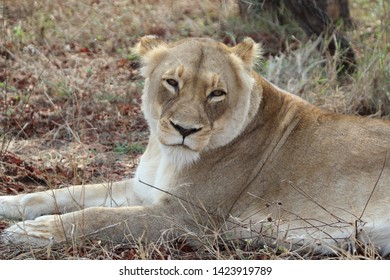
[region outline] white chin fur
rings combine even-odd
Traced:
[[[161,149],[163,153],[163,157],[173,165],[178,168],[181,168],[189,166],[193,164],[199,159],[200,155],[196,152],[184,147],[180,146],[171,146],[161,145]]]

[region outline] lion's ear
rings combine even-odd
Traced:
[[[168,45],[163,41],[156,36],[148,35],[141,38],[138,44],[134,47],[132,51],[139,56],[140,56],[142,64],[141,73],[145,78],[148,77],[153,70],[161,61],[167,53]]]
[[[232,48],[232,52],[236,55],[243,61],[244,65],[248,70],[252,69],[261,56],[261,46],[253,41],[253,39],[246,37],[243,41]]]
[[[134,50],[140,57],[144,56],[150,52],[151,51],[160,47],[165,47],[167,46],[165,42],[164,42],[156,36],[152,35],[147,35],[143,37],[142,37],[137,45],[135,46]]]

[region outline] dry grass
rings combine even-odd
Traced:
[[[390,6],[385,0],[372,1],[364,0],[350,1],[356,29],[347,31],[358,57],[358,71],[350,76],[339,76],[337,66],[337,58],[321,54],[316,48],[318,41],[308,41],[294,28],[291,35],[286,27],[278,27],[281,35],[275,36],[275,26],[265,22],[244,22],[238,16],[238,9],[234,0],[210,1],[182,1],[134,0],[104,1],[97,0],[81,1],[70,0],[66,1],[50,0],[41,1],[3,0],[1,4],[0,68],[0,194],[15,194],[56,187],[60,184],[73,184],[117,180],[132,175],[147,140],[147,127],[140,113],[140,102],[142,83],[138,72],[139,63],[130,50],[139,37],[145,34],[155,34],[168,40],[191,36],[207,36],[229,43],[233,43],[248,35],[262,41],[268,54],[279,54],[265,57],[259,71],[271,81],[319,106],[336,112],[388,118],[390,113]],[[65,244],[56,245],[50,249],[0,244],[0,259],[48,259],[88,258],[99,259],[168,259],[231,259],[314,258],[269,248],[238,248],[231,244],[221,244],[217,237],[201,248],[194,249],[177,241],[173,244],[159,243],[146,246],[132,242],[128,244],[113,244],[96,240],[87,241],[79,248]],[[375,254],[351,255],[346,253],[336,257],[340,259],[362,258],[376,258]],[[0,221],[0,230],[7,225],[7,221]],[[26,172],[26,166],[30,166],[30,173]],[[32,173],[41,175],[31,178]]]

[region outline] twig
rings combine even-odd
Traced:
[[[347,223],[346,221],[339,217],[334,214],[327,209],[315,200],[308,194],[302,189],[299,187],[293,184],[293,182],[289,181],[288,182],[288,183],[291,187],[297,191],[306,198],[322,209],[327,213],[334,218],[339,222],[342,222]]]
[[[205,212],[210,215],[214,215],[215,217],[215,214],[207,211],[206,209],[196,204],[174,194],[152,185],[145,182],[140,179],[138,179],[139,182],[147,186],[162,192],[171,196],[178,199],[180,201],[185,202]]]
[[[367,201],[361,214],[358,220],[361,221],[362,218],[371,199],[375,191],[382,176],[382,174],[386,165],[387,159],[387,152],[386,150],[384,161],[381,170],[374,186]]]

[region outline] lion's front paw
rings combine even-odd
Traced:
[[[46,214],[53,213],[53,209],[51,209],[50,204],[50,200],[47,199],[47,195],[42,195],[42,193],[33,193],[31,194],[24,194],[12,196],[0,196],[0,218],[20,219],[27,220],[31,220],[35,218]]]
[[[59,242],[64,240],[64,236],[61,231],[57,224],[56,216],[44,216],[33,220],[20,222],[13,225],[5,230],[1,236],[1,240],[5,243],[28,243],[33,245],[42,246],[47,245],[52,242]]]
[[[17,196],[0,196],[0,218],[18,218],[22,216],[20,211],[18,211],[18,205]]]

